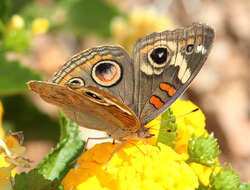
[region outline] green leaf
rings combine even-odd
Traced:
[[[199,187],[195,189],[200,190],[209,190],[209,187],[205,186],[199,181]]]
[[[20,15],[20,13],[24,8],[25,10],[25,7],[33,3],[35,1],[31,0],[12,0],[13,4],[12,2],[11,13],[11,15],[16,14]],[[44,4],[40,4],[40,6],[42,5]]]
[[[162,116],[160,130],[157,141],[157,143],[160,142],[169,146],[173,148],[174,148],[176,144],[175,139],[177,136],[177,126],[175,118],[171,109],[169,109],[163,113]]]
[[[8,32],[7,35],[4,36],[3,43],[2,45],[5,50],[5,51],[22,52],[26,52],[29,50],[30,46],[31,36],[30,32],[25,29],[16,29],[18,30],[13,30]]]
[[[59,186],[59,190],[64,190],[64,186],[62,184]]]
[[[51,5],[42,5],[38,3],[36,3],[32,1],[33,2],[28,2],[26,6],[23,8],[22,9],[19,13],[24,19],[26,23],[27,28],[31,28],[32,26],[32,22],[37,18],[45,18],[49,20],[50,26],[52,23],[53,19],[54,15],[53,15],[55,11],[55,6],[52,1],[50,4]]]
[[[222,168],[220,172],[215,174],[214,172],[214,174],[210,176],[210,186],[211,184],[210,190],[239,190],[241,184],[239,179],[239,175],[234,171],[233,171],[231,167],[227,168]]]
[[[239,188],[239,190],[250,190],[250,183],[242,183]]]
[[[214,160],[220,153],[219,146],[217,142],[217,139],[214,138],[213,134],[211,134],[208,136],[203,135],[199,137],[195,137],[193,134],[192,136],[189,140],[188,147],[189,159],[185,162],[189,163],[194,162],[202,164],[208,166],[212,166],[216,165],[215,161]]]
[[[1,0],[0,7],[0,20],[5,23],[6,23],[10,12],[11,6],[11,0]]]
[[[53,181],[46,179],[40,174],[38,173],[37,169],[34,169],[27,173],[23,172],[20,174],[16,174],[15,179],[15,181],[14,190],[58,190],[59,188],[60,183],[59,180],[55,180]]]
[[[5,26],[1,19],[0,20],[0,40],[2,40],[4,34],[5,28]],[[2,45],[0,45],[0,48],[2,48]]]
[[[20,64],[19,61],[7,61],[4,57],[0,57],[0,95],[10,95],[22,93],[27,91],[28,89],[26,85],[26,83],[30,80],[40,80],[42,79],[41,75],[35,72],[31,69]]]
[[[108,37],[110,34],[110,25],[111,21],[114,17],[122,15],[118,9],[113,5],[107,2],[108,1],[98,0],[77,0],[73,1],[65,1],[64,5],[67,10],[68,8],[67,17],[68,20],[67,23],[72,31],[72,28],[77,34],[81,34],[85,32],[93,32],[99,35],[104,37]]]
[[[77,124],[70,120],[64,117],[62,113],[59,112],[60,120],[61,136],[60,141],[57,145],[42,161],[39,165],[38,167],[39,173],[43,174],[46,178],[52,180],[57,178],[62,179],[68,171],[73,165],[73,161],[82,153],[84,146],[84,142],[82,139],[81,133],[78,129],[78,128]]]

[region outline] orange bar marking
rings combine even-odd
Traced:
[[[64,77],[60,83],[59,81],[59,85],[62,85],[66,82],[71,78],[73,74],[80,70],[82,66],[83,68],[88,64],[93,64],[97,62],[101,59],[101,56],[97,55],[96,55],[91,59],[86,61],[84,64],[76,66],[77,67],[73,68],[71,72],[67,73]]]
[[[184,40],[180,42],[180,47],[181,49],[185,47],[186,43],[186,41]]]
[[[101,56],[99,55],[95,55],[94,58],[93,58],[89,60],[92,64],[98,62],[101,58]]]
[[[161,83],[160,85],[160,89],[168,93],[168,95],[172,97],[176,92],[175,88],[171,87],[169,84],[165,83]]]
[[[193,44],[195,40],[192,36],[191,39],[190,37],[187,41],[188,44]]]
[[[107,55],[102,56],[102,59],[108,59],[112,58],[112,55],[111,54],[107,54]]]
[[[197,39],[197,43],[200,44],[201,44],[202,40],[202,36],[198,36]]]
[[[156,96],[153,95],[153,97],[152,95],[149,101],[155,108],[160,109],[164,104],[160,98]]]

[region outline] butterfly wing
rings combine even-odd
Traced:
[[[132,111],[117,98],[111,94],[103,91],[96,87],[90,86],[86,87],[82,86],[78,88],[73,89],[65,86],[60,86],[56,84],[50,82],[30,81],[28,84],[29,88],[34,92],[38,93],[42,99],[49,103],[53,104],[61,108],[67,117],[74,121],[81,126],[93,129],[104,131],[111,135],[113,137],[123,137],[127,136],[131,133],[134,133],[139,127],[139,122],[136,116],[133,111]]]
[[[213,29],[206,25],[200,24],[194,24],[188,27],[171,31],[166,31],[158,33],[154,33],[146,36],[138,40],[134,48],[134,59],[135,81],[135,91],[134,98],[136,103],[135,106],[135,113],[142,118],[142,122],[145,124],[152,120],[159,115],[165,110],[183,93],[194,78],[198,73],[206,60],[212,44],[214,36],[214,32]]]
[[[121,100],[124,104],[129,105],[133,103],[134,78],[132,60],[126,51],[122,48],[118,46],[102,46],[85,50],[77,54],[69,59],[59,70],[54,76],[51,82],[63,86],[67,85],[71,83],[76,84],[87,86],[95,86],[102,90],[103,90],[114,95]]]

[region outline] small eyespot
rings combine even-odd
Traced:
[[[71,78],[67,83],[67,84],[71,84],[75,85],[84,86],[85,84],[84,80],[80,77],[73,77],[75,78]]]
[[[154,63],[158,64],[162,64],[162,63],[166,62],[168,55],[168,53],[167,48],[161,47],[159,48],[157,48],[152,51],[150,55],[151,59],[155,62]]]
[[[189,44],[188,46],[187,44],[186,51],[188,53],[192,53],[194,48],[194,44]]]
[[[97,100],[102,100],[99,96],[89,91],[84,92],[89,96]]]

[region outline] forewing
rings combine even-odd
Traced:
[[[139,123],[133,111],[132,111],[117,98],[111,94],[105,92],[101,90],[96,87],[88,86],[90,87],[83,87],[72,89],[68,87],[64,86],[60,86],[56,84],[48,82],[30,81],[28,85],[30,89],[40,95],[41,98],[47,102],[55,105],[61,108],[65,114],[67,116],[81,126],[88,128],[93,129],[104,131],[109,134],[113,134],[117,131],[126,129],[127,132],[135,132],[139,127]]]

